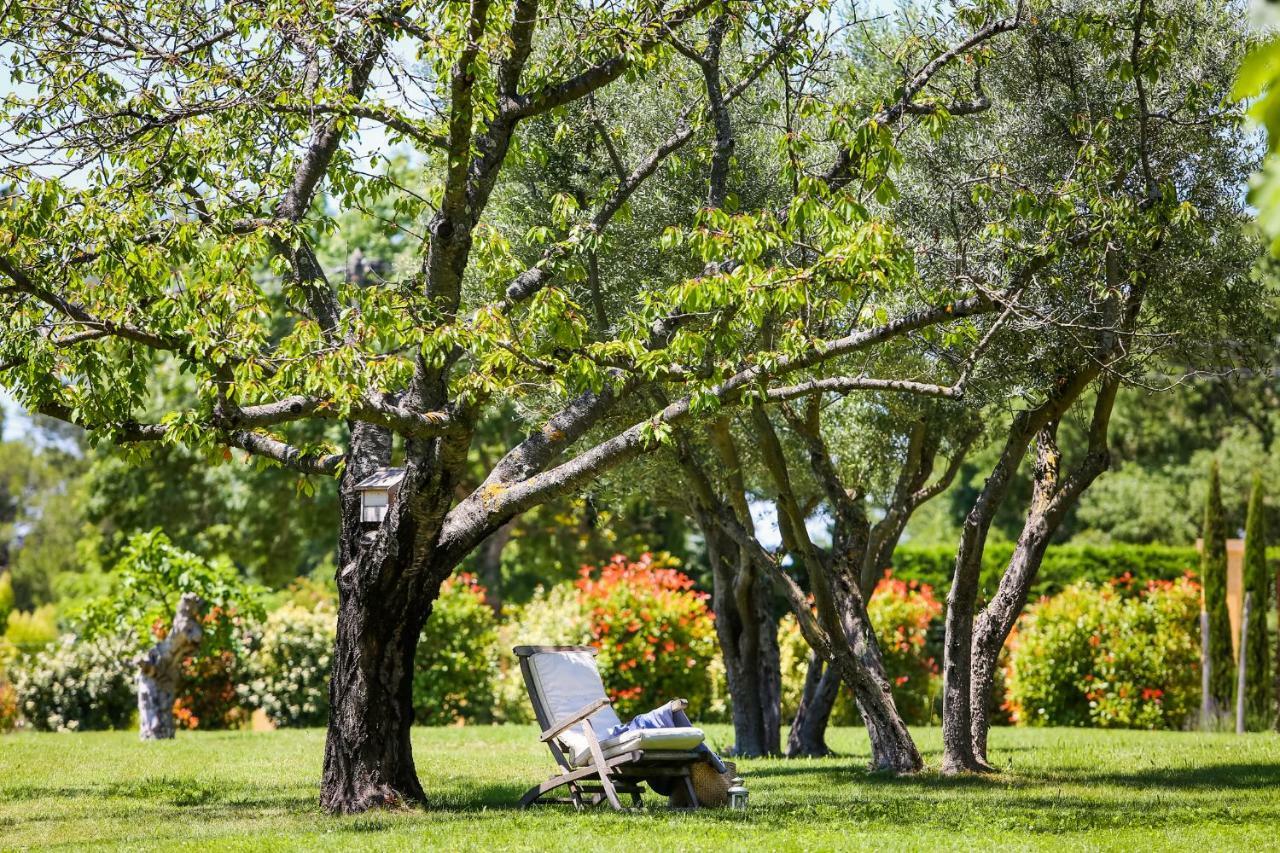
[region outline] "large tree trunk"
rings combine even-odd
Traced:
[[[844,642],[834,644],[832,664],[851,688],[871,743],[873,769],[904,773],[918,772],[923,766],[923,761],[906,725],[896,707],[877,641],[857,587],[857,578],[842,574],[835,579],[834,588]]]
[[[1037,435],[1032,497],[1020,536],[996,593],[976,619],[972,644],[970,695],[970,723],[972,747],[975,760],[985,767],[991,767],[987,757],[987,741],[995,673],[999,655],[1024,607],[1049,543],[1060,527],[1067,513],[1083,493],[1109,465],[1108,436],[1109,421],[1118,388],[1118,377],[1108,376],[1103,382],[1095,403],[1090,427],[1088,451],[1064,478],[1061,474],[1061,454],[1057,442],[1058,420],[1050,420]]]
[[[425,802],[425,794],[417,778],[411,748],[410,733],[413,720],[412,693],[414,655],[423,620],[349,589],[340,591],[337,633],[330,685],[330,710],[322,786],[322,806],[331,812],[352,813],[375,807]]]
[[[790,728],[786,754],[787,758],[812,757],[823,757],[833,753],[825,742],[825,734],[831,713],[839,694],[841,681],[835,668],[830,666],[815,652],[811,652],[803,692]]]
[[[714,571],[712,604],[731,702],[735,737],[733,753],[738,756],[753,757],[779,754],[781,733],[781,683],[780,656],[777,638],[778,622],[772,607],[771,585],[748,549],[735,543],[704,508],[695,510],[708,545],[708,554]],[[740,461],[727,419],[721,418],[710,429],[710,438],[724,468],[731,506],[739,524],[751,531],[752,523]]]
[[[1001,650],[1025,605],[1030,587],[1035,579],[1050,537],[1042,516],[1037,516],[1034,521],[1030,517],[1003,576],[997,594],[982,611],[976,621],[972,645],[970,693],[970,726],[974,758],[984,766],[990,766],[987,756],[987,741],[996,668]]]
[[[203,635],[198,612],[202,605],[201,599],[192,592],[181,596],[172,625],[165,638],[136,660],[140,737],[143,741],[175,738],[174,704],[183,661],[197,650]]]
[[[339,595],[338,623],[330,678],[330,706],[320,804],[330,812],[355,813],[371,808],[424,803],[426,798],[416,774],[410,743],[414,657],[420,633],[446,572],[431,563],[432,551],[438,530],[426,508],[430,501],[447,501],[448,484],[429,480],[412,465],[401,487],[400,497],[379,529],[367,529],[360,522],[359,497],[352,486],[391,460],[391,435],[379,428],[361,424],[353,427],[347,466],[340,488],[342,518],[337,579]]]

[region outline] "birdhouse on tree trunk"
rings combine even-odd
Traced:
[[[355,489],[360,494],[361,504],[361,522],[367,524],[378,524],[382,522],[388,510],[396,501],[401,484],[405,476],[405,468],[380,468],[363,480],[356,484]]]

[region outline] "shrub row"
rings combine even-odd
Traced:
[[[1105,546],[1054,545],[1047,549],[1029,600],[1059,593],[1071,584],[1082,582],[1102,584],[1128,573],[1138,580],[1176,580],[1188,570],[1198,570],[1200,556],[1194,547],[1118,544]],[[956,552],[952,546],[922,546],[902,545],[894,552],[893,571],[895,576],[905,580],[914,580],[944,590],[949,587]],[[1014,548],[1013,543],[989,543],[985,549],[981,579],[981,592],[984,598],[994,593]],[[1280,568],[1280,548],[1268,550],[1268,557]]]
[[[624,718],[678,696],[689,699],[700,720],[728,720],[730,708],[707,597],[669,560],[646,554],[633,562],[620,556],[600,568],[584,568],[577,582],[539,591],[530,602],[497,619],[476,579],[464,574],[448,579],[422,634],[413,684],[414,715],[420,724],[530,722],[532,715],[512,646],[537,643],[594,645],[608,692]],[[1195,584],[1182,576],[1194,549],[1143,548],[1061,548],[1050,550],[1035,594],[1062,593],[1031,606],[1006,655],[1004,711],[1026,724],[1176,726],[1199,694],[1193,671],[1197,652]],[[208,614],[209,625],[239,632],[185,665],[187,681],[177,706],[179,721],[190,729],[240,726],[258,708],[277,726],[322,726],[328,715],[327,676],[336,622],[331,594],[310,586],[262,619],[242,619],[224,610]],[[16,714],[40,729],[120,728],[131,725],[134,708],[132,659],[138,646],[126,634],[63,639],[40,652],[14,659],[30,637],[52,638],[53,614],[13,614],[9,620],[9,686],[0,660],[0,729],[11,725]],[[947,549],[902,548],[899,569],[881,581],[868,604],[899,708],[911,724],[935,721],[939,688],[934,637],[942,608],[927,579],[949,572]],[[805,677],[808,651],[789,617],[781,632],[784,715],[792,714]],[[832,718],[837,725],[857,722],[853,702],[845,695]],[[992,546],[986,572],[999,571],[1008,549]],[[1123,574],[1143,582],[1071,582]],[[1121,558],[1141,554],[1131,575]]]

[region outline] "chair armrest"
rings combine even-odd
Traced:
[[[565,730],[589,717],[604,707],[611,704],[611,700],[606,697],[601,697],[588,705],[559,721],[541,734],[540,741],[546,742],[562,734]]]

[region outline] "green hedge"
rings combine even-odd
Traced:
[[[1042,595],[1055,595],[1071,583],[1082,581],[1101,583],[1129,572],[1142,581],[1153,579],[1174,580],[1187,570],[1198,571],[1199,555],[1194,546],[1131,545],[1089,546],[1055,545],[1048,549],[1031,593],[1031,601]],[[894,573],[896,577],[933,585],[941,596],[949,588],[954,562],[954,548],[950,546],[922,546],[902,545],[894,553]],[[1013,549],[1013,543],[991,543],[985,550],[980,590],[984,597],[993,594]],[[1280,547],[1268,549],[1268,559],[1273,567],[1280,565]]]

